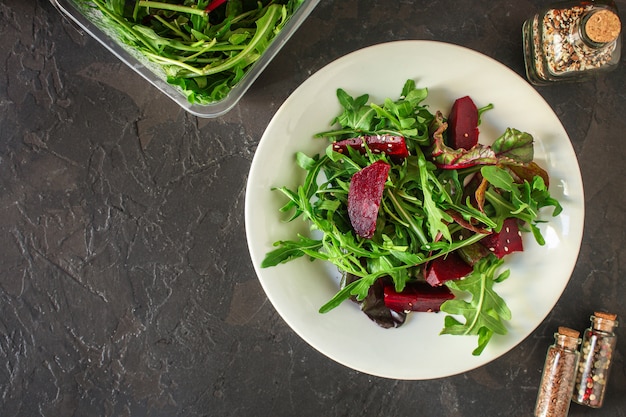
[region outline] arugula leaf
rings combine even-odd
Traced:
[[[432,174],[432,169],[428,168],[426,161],[422,153],[418,158],[418,165],[420,176],[424,209],[427,216],[427,223],[430,236],[433,241],[437,240],[439,235],[443,236],[446,241],[452,241],[450,232],[447,227],[447,223],[451,223],[452,219],[447,213],[438,206],[434,199],[434,192],[441,188],[437,186],[433,187],[433,183],[437,184],[437,180]]]
[[[495,166],[486,166],[481,168],[481,174],[491,185],[485,192],[484,196],[491,204],[497,217],[498,224],[497,231],[507,217],[517,217],[529,225],[536,240],[540,245],[544,245],[545,241],[537,225],[539,221],[539,211],[542,207],[554,206],[552,216],[557,216],[563,210],[558,200],[551,197],[548,189],[541,176],[535,176],[532,182],[516,183],[511,175],[505,169]]]
[[[401,98],[397,100],[385,99],[383,104],[369,103],[369,95],[365,94],[355,97],[350,96],[346,91],[341,88],[337,90],[338,101],[342,107],[342,113],[331,121],[331,125],[338,124],[341,128],[319,133],[315,137],[331,137],[346,138],[368,134],[388,134],[402,136],[409,140],[411,150],[417,145],[427,144],[429,140],[428,126],[433,117],[431,113],[421,104],[426,98],[429,91],[425,88],[417,88],[413,80],[407,80],[403,86]]]
[[[343,113],[335,118],[332,123],[337,123],[344,127],[350,128],[357,132],[361,131],[368,132],[371,128],[371,123],[375,114],[374,110],[366,106],[369,96],[370,95],[365,94],[356,98],[353,98],[342,89],[337,89],[337,95],[338,99],[344,110]]]
[[[401,96],[405,98],[403,99],[410,104],[412,108],[420,110],[418,107],[428,96],[428,88],[417,88],[414,80],[409,79],[405,83],[402,90]]]
[[[479,261],[471,274],[462,280],[445,282],[447,286],[453,291],[468,293],[471,298],[469,302],[459,298],[445,301],[441,306],[441,311],[454,315],[462,315],[466,321],[461,322],[452,316],[446,316],[441,334],[460,335],[479,335],[477,348],[473,351],[473,355],[480,355],[493,335],[494,334],[507,334],[507,329],[504,322],[511,319],[511,312],[505,302],[493,289],[493,285],[496,281],[500,281],[504,278],[495,275],[497,270],[502,264],[503,260],[490,256]]]
[[[322,247],[322,242],[318,240],[308,238],[307,236],[298,235],[300,240],[298,242],[290,241],[279,241],[274,244],[278,248],[269,252],[261,263],[261,267],[264,268],[275,266],[281,263],[284,263],[303,256],[310,251],[318,251]]]

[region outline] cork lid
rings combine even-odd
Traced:
[[[616,320],[617,316],[618,315],[610,313],[602,312],[594,312],[594,316],[600,318],[610,320]]]
[[[619,36],[621,29],[621,22],[618,15],[612,11],[604,9],[595,12],[586,21],[584,30],[591,41],[598,43],[606,43],[614,41]]]
[[[558,327],[558,333],[561,335],[567,336],[573,338],[578,338],[580,334],[580,332],[576,330],[566,327],[561,327]]]
[[[592,317],[592,323],[594,328],[598,330],[608,332],[612,332],[614,328],[618,326],[617,315],[615,314],[604,312],[596,311]]]

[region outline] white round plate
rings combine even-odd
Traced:
[[[393,379],[420,380],[444,377],[475,369],[503,355],[525,339],[545,318],[557,302],[568,282],[578,257],[584,223],[584,205],[582,181],[576,157],[566,132],[550,107],[526,81],[505,66],[479,53],[459,46],[433,41],[399,41],[372,46],[349,54],[331,63],[306,80],[282,105],[266,129],[254,158],[248,178],[245,205],[245,220],[250,254],[260,281],[269,299],[287,324],[310,345],[333,360],[361,372]],[[510,255],[504,264],[512,273],[507,280],[496,285],[495,290],[504,298],[512,312],[507,335],[495,335],[481,356],[471,355],[478,341],[475,336],[438,335],[443,327],[444,313],[412,313],[402,327],[395,329],[381,329],[358,309],[357,304],[346,302],[325,315],[317,312],[338,290],[339,274],[325,263],[302,258],[276,267],[260,268],[261,262],[275,241],[295,239],[297,233],[307,233],[308,227],[301,219],[288,223],[279,209],[286,201],[279,191],[271,191],[272,187],[288,186],[293,189],[304,179],[304,172],[296,165],[294,155],[299,150],[311,155],[321,153],[327,144],[325,140],[312,138],[314,134],[329,129],[329,122],[341,111],[336,96],[336,88],[342,88],[353,96],[369,93],[371,102],[382,103],[386,97],[398,99],[406,79],[415,79],[417,86],[429,88],[428,104],[433,114],[438,109],[447,115],[455,98],[470,95],[479,108],[493,102],[495,108],[483,114],[480,129],[480,143],[491,144],[508,126],[531,133],[535,139],[535,161],[551,174],[551,195],[560,201],[564,209],[560,216],[551,218],[551,208],[542,217],[550,221],[541,227],[547,244],[539,246],[529,232],[524,236],[525,252]]]

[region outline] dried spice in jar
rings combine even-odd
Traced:
[[[580,342],[578,331],[565,327],[559,327],[555,337],[555,343],[549,347],[544,366],[534,413],[534,417],[564,417],[568,414],[575,382],[577,368],[579,357],[578,346]]]
[[[540,85],[562,80],[580,80],[602,71],[607,71],[616,68],[621,55],[621,23],[615,3],[611,0],[564,2],[543,10],[524,23],[523,28],[524,54],[527,78],[534,84]]]
[[[584,333],[581,348],[581,353],[573,399],[577,403],[595,408],[601,407],[604,400],[610,368],[617,339],[613,329],[618,325],[616,314],[596,312],[591,317],[592,324]]]

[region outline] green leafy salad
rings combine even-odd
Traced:
[[[167,76],[167,82],[180,87],[190,103],[207,104],[223,100],[261,56],[304,0],[172,0],[154,1],[132,0],[74,0],[84,7],[97,8],[102,14],[103,24],[117,35],[120,41],[162,68]]]
[[[425,103],[429,91],[407,80],[398,99],[385,99],[383,103],[370,103],[367,93],[354,98],[341,88],[336,91],[342,110],[331,122],[332,129],[318,133],[316,138],[329,141],[324,153],[316,155],[296,154],[296,163],[307,173],[304,182],[294,189],[283,187],[273,189],[283,194],[286,202],[281,211],[288,214],[287,222],[300,218],[308,222],[313,233],[278,241],[260,265],[267,268],[302,257],[332,262],[342,273],[344,278],[335,296],[320,308],[320,313],[328,312],[346,300],[356,302],[364,313],[381,326],[388,328],[402,325],[410,312],[446,312],[442,334],[477,336],[478,342],[473,354],[479,356],[494,334],[507,334],[506,322],[512,317],[504,299],[495,292],[497,283],[509,277],[510,272],[502,267],[506,256],[523,251],[522,234],[530,231],[539,245],[545,244],[538,225],[540,209],[551,205],[553,217],[560,213],[562,207],[548,192],[549,176],[534,160],[533,136],[509,127],[489,146],[478,142],[480,118],[493,105],[477,108],[469,96],[456,99],[448,116],[438,110],[433,114]]]

